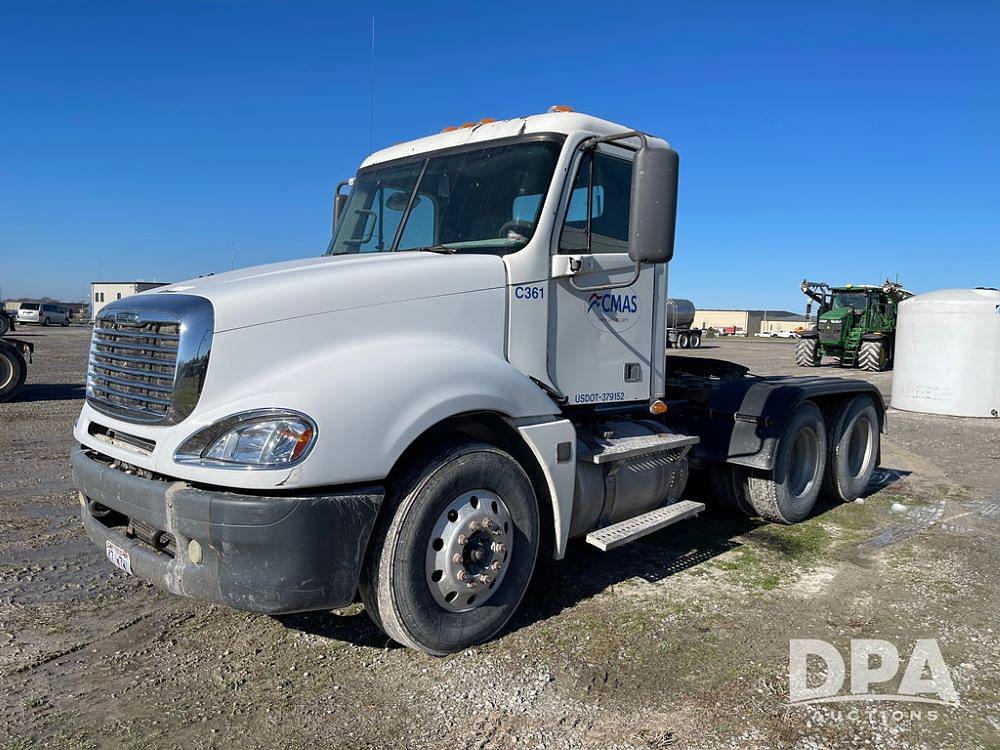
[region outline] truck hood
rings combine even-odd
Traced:
[[[491,255],[440,254],[414,251],[410,252],[359,254],[319,257],[264,265],[177,283],[142,293],[148,295],[187,294],[201,296],[212,301],[215,313],[215,332],[333,312],[502,287],[506,286],[506,269],[501,258]]]

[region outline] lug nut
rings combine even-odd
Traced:
[[[465,535],[460,534],[457,539],[458,544],[463,546],[467,543],[467,539]]]
[[[507,552],[507,547],[504,543],[495,542],[491,545],[492,551],[498,553],[503,554]]]
[[[482,520],[481,525],[483,529],[489,529],[492,527],[493,523],[490,518],[486,518]]]
[[[502,562],[498,560],[491,563],[490,568],[491,569],[495,571],[496,571],[500,570],[502,566]]]
[[[478,522],[474,521],[472,521],[469,526],[470,532],[474,532],[478,530],[479,526]]]
[[[489,585],[493,581],[492,577],[486,574],[481,574],[477,576],[478,580],[484,584]]]
[[[468,572],[464,569],[460,569],[456,574],[457,580],[464,582],[468,580],[469,576]]]
[[[463,563],[462,562],[462,555],[459,553],[455,553],[452,557],[452,561],[457,564]]]

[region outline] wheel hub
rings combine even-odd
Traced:
[[[513,537],[513,524],[507,505],[494,493],[481,489],[463,493],[445,508],[432,529],[426,552],[426,575],[429,588],[437,603],[447,610],[457,612],[468,611],[482,605],[495,593],[509,566]]]

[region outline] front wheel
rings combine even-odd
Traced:
[[[67,327],[71,324],[70,323],[68,318],[66,318],[62,320],[60,325],[63,327]]]
[[[801,367],[815,367],[819,365],[821,361],[821,352],[818,344],[818,340],[814,338],[803,338],[796,341],[795,358],[795,364]]]
[[[883,341],[877,340],[873,341],[862,341],[860,346],[858,358],[858,363],[861,369],[874,372],[880,372],[886,370],[888,365],[888,351]]]
[[[361,596],[372,619],[396,642],[437,656],[452,653],[492,638],[503,628],[517,608],[529,584],[538,551],[540,532],[539,510],[533,487],[522,467],[506,452],[484,443],[454,444],[415,463],[392,487],[370,543],[360,581]]]

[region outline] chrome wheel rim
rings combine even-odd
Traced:
[[[807,495],[817,478],[819,462],[819,441],[815,430],[809,426],[800,430],[794,439],[790,456],[788,486],[790,494],[797,499]]]
[[[14,369],[12,363],[5,357],[0,356],[0,389],[7,387],[13,379],[14,375]]]
[[[454,612],[469,611],[485,604],[498,589],[509,567],[512,550],[514,525],[509,511],[502,499],[494,493],[484,489],[477,489],[462,494],[449,504],[438,517],[428,540],[426,554],[426,581],[435,601],[446,610]]]
[[[871,421],[866,417],[862,416],[856,419],[849,432],[847,451],[848,472],[851,478],[857,478],[862,476],[867,468],[872,455],[874,442]]]

